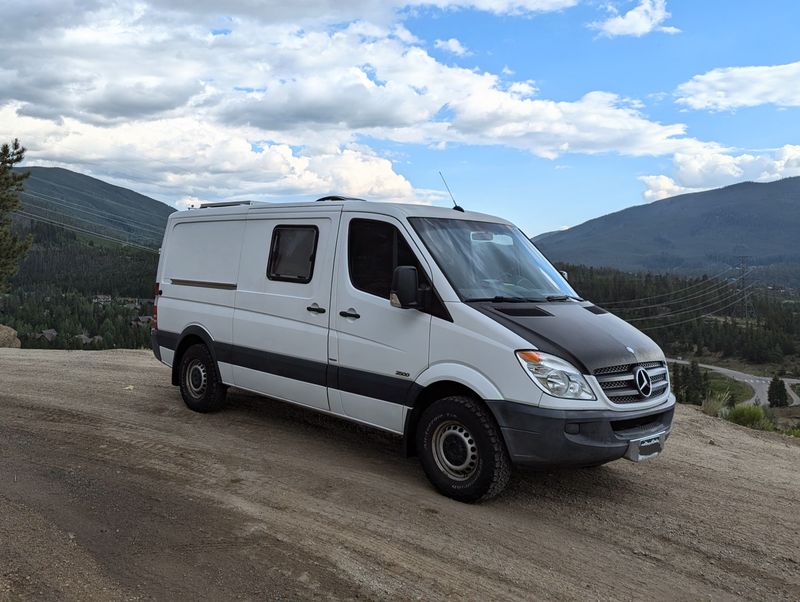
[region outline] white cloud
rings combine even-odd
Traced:
[[[731,110],[741,107],[751,107],[766,104],[772,104],[783,107],[800,107],[800,61],[781,65],[718,68],[696,76],[679,86],[677,90],[677,102],[694,109],[704,109],[720,111]]]
[[[362,147],[335,147],[310,153],[297,152],[285,144],[252,146],[246,129],[223,126],[188,117],[124,123],[103,127],[66,117],[61,125],[52,121],[16,115],[16,106],[8,105],[0,110],[0,128],[13,121],[15,135],[25,142],[34,164],[72,168],[79,166],[82,171],[183,207],[203,198],[203,202],[227,199],[265,200],[293,195],[312,195],[333,193],[410,202],[425,201],[426,195],[417,195],[408,180],[394,172],[391,162]]]
[[[769,178],[796,172],[797,152],[791,146],[772,153],[745,154],[688,136],[685,124],[655,122],[645,114],[641,102],[604,91],[590,91],[575,100],[543,99],[532,80],[513,81],[511,72],[492,73],[445,64],[429,54],[414,35],[397,22],[358,20],[348,24],[300,26],[308,6],[261,4],[242,0],[225,7],[231,16],[220,23],[211,1],[201,0],[196,17],[188,0],[120,5],[69,0],[84,11],[61,21],[26,19],[23,4],[13,5],[20,30],[0,67],[0,131],[24,140],[31,162],[77,169],[171,202],[185,204],[193,200],[254,199],[337,193],[381,199],[429,202],[440,198],[434,191],[415,189],[391,160],[363,144],[364,139],[417,144],[443,149],[451,145],[503,145],[551,159],[570,153],[673,157],[674,173],[643,178],[649,197],[726,183],[735,178]],[[568,0],[421,0],[414,4],[510,13],[557,10],[575,3]],[[382,2],[317,0],[315,5],[334,21],[353,11],[378,11]],[[47,0],[33,0],[32,10],[45,11]],[[217,26],[230,31],[225,35],[210,34]]]
[[[675,170],[672,177],[661,175],[643,176],[639,178],[645,185],[644,198],[648,200],[658,200],[670,196],[728,185],[745,180],[762,182],[771,181],[786,177],[800,176],[800,145],[786,145],[771,152],[755,154],[751,153],[733,154],[726,149],[709,145],[691,152],[679,152],[674,155],[673,160]]]
[[[463,56],[471,54],[460,42],[460,41],[454,38],[446,40],[436,39],[433,47],[458,56]]]
[[[175,205],[179,210],[183,210],[193,208],[199,208],[202,204],[210,202],[193,196],[184,196],[179,199],[175,202]]]
[[[672,16],[666,9],[666,0],[640,0],[638,5],[622,15],[615,15],[603,21],[591,23],[590,27],[601,32],[601,35],[609,37],[626,36],[640,37],[654,31],[671,34],[675,34],[681,32],[678,28],[661,24]]]
[[[655,201],[674,196],[690,192],[695,192],[704,189],[693,189],[679,185],[670,177],[663,175],[649,175],[647,176],[640,176],[639,180],[645,184],[645,190],[643,193],[643,198],[648,201]]]

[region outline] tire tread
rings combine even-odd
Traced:
[[[197,343],[187,349],[180,358],[179,385],[184,402],[191,410],[202,413],[218,412],[224,404],[227,393],[227,387],[222,383],[216,362],[205,344]],[[185,389],[184,370],[185,366],[193,357],[198,357],[205,362],[209,370],[208,389],[204,400],[193,399]]]
[[[460,406],[463,412],[470,414],[477,420],[487,436],[491,447],[490,452],[491,457],[486,459],[494,464],[490,483],[486,489],[479,497],[471,499],[465,498],[461,501],[483,502],[497,496],[505,489],[509,482],[512,474],[512,465],[501,434],[494,418],[486,407],[478,400],[472,397],[464,395],[452,395],[440,399],[435,402],[423,413],[423,417],[439,403],[452,403]],[[418,432],[425,431],[421,427]],[[418,445],[418,450],[423,446]]]

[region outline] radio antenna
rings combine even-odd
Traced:
[[[450,196],[453,203],[453,209],[457,211],[464,212],[464,209],[457,204],[455,199],[443,175],[441,171],[438,171],[439,174]]]

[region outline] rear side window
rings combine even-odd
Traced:
[[[350,222],[348,244],[348,258],[350,277],[353,286],[358,289],[385,299],[389,297],[394,267],[402,265],[413,266],[417,268],[421,286],[427,284],[427,278],[415,255],[397,228],[389,223],[373,220],[355,219]]]
[[[312,279],[318,236],[318,230],[316,226],[291,225],[279,225],[274,228],[271,243],[267,271],[267,276],[270,280],[300,283],[308,283]]]

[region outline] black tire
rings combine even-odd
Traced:
[[[221,381],[216,363],[207,347],[203,344],[195,344],[188,348],[183,355],[180,362],[179,377],[180,390],[184,401],[191,410],[202,413],[215,412],[223,407],[227,392],[227,387]]]
[[[428,478],[437,490],[444,495],[460,501],[470,503],[489,499],[501,493],[508,483],[511,475],[511,463],[500,431],[489,411],[478,400],[465,396],[450,396],[436,401],[423,412],[416,430],[417,448],[423,468]]]

